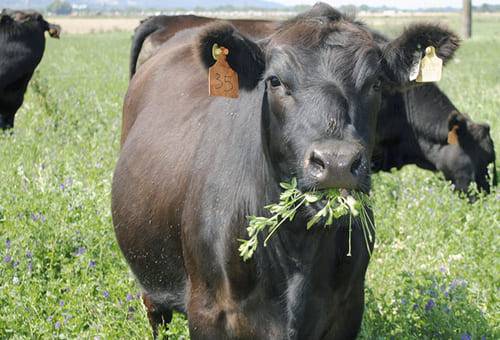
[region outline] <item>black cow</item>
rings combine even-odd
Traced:
[[[44,32],[48,30],[50,37],[59,38],[60,30],[60,26],[51,24],[44,20],[40,13],[33,11],[17,11],[3,9],[0,16],[0,129],[6,129],[14,127],[14,118],[15,114],[23,102],[25,91],[35,69],[41,60],[45,47],[45,37]]]
[[[458,45],[457,35],[435,25],[414,25],[382,50],[365,26],[324,4],[317,4],[309,11],[285,22],[270,36],[256,42],[246,37],[227,22],[186,30],[170,39],[132,78],[124,103],[124,122],[133,121],[126,133],[113,179],[112,212],[117,239],[125,257],[143,290],[143,297],[153,329],[170,320],[174,309],[187,314],[191,338],[197,339],[352,339],[357,335],[361,323],[364,303],[364,279],[369,257],[358,219],[354,218],[352,234],[352,257],[347,256],[349,237],[348,219],[338,219],[333,227],[305,229],[307,219],[323,207],[321,202],[299,210],[293,221],[287,221],[266,247],[259,247],[250,261],[243,262],[238,253],[238,239],[246,237],[247,215],[265,215],[264,206],[279,199],[279,182],[297,176],[301,190],[332,188],[368,191],[370,187],[369,162],[374,144],[377,119],[383,88],[398,89],[407,87],[413,55],[419,46],[433,45],[444,60],[449,60]],[[209,97],[207,91],[207,68],[214,63],[211,52],[214,42],[229,49],[228,64],[239,74],[241,91],[238,99]]]
[[[497,186],[497,177],[495,165],[495,152],[488,125],[476,123],[464,114],[460,113],[442,91],[434,83],[414,88],[406,92],[393,95],[387,95],[384,100],[384,106],[379,115],[380,120],[377,129],[377,141],[372,160],[372,170],[377,171],[388,171],[394,168],[400,168],[408,164],[414,164],[422,168],[434,171],[441,171],[447,180],[451,181],[456,189],[463,192],[467,192],[470,184],[475,182],[479,190],[490,193],[490,181]],[[493,164],[493,178],[489,178],[488,169],[489,164]]]
[[[446,179],[450,180],[458,190],[466,192],[470,184],[475,182],[480,190],[490,191],[490,181],[487,170],[489,163],[495,165],[495,152],[488,125],[476,123],[466,116],[461,114],[441,90],[433,83],[421,87],[413,88],[406,92],[383,93],[383,103],[377,128],[377,136],[371,171],[389,171],[393,168],[400,168],[408,164],[414,164],[425,169],[442,172]],[[185,16],[157,16],[146,19],[136,28],[131,51],[130,66],[131,74],[155,54],[159,47],[176,33],[188,27],[195,27],[217,19],[187,15]],[[280,22],[260,20],[230,20],[232,24],[245,33],[258,37],[272,33]],[[387,38],[377,32],[372,31],[375,39],[382,47],[388,42]],[[448,145],[448,135],[449,133],[460,134],[456,145]],[[494,169],[492,183],[497,185],[496,169]]]

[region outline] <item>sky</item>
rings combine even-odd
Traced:
[[[433,7],[454,7],[458,8],[462,7],[463,0],[321,0],[334,6],[349,5],[347,4],[360,5],[364,4],[372,6],[383,6],[394,7],[402,9],[413,9]],[[313,4],[319,0],[273,0],[274,2],[278,2],[286,5],[309,4]],[[500,0],[472,0],[473,6],[478,6],[484,3],[495,4],[500,5]]]

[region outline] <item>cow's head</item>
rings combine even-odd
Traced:
[[[430,45],[434,46],[442,59],[449,59],[457,47],[458,37],[438,26],[422,25],[413,26],[396,39],[383,46],[378,45],[368,28],[325,4],[316,4],[311,10],[285,22],[271,35],[262,41],[255,42],[244,36],[229,24],[208,25],[199,38],[198,51],[206,68],[214,63],[210,50],[214,43],[227,47],[230,52],[226,60],[239,75],[242,89],[263,92],[262,121],[266,148],[279,180],[286,180],[293,176],[298,177],[301,189],[343,188],[369,191],[369,163],[374,142],[377,114],[380,108],[382,89],[398,90],[408,87],[409,75],[414,59],[415,52]]]
[[[442,170],[446,178],[452,182],[457,190],[466,192],[470,184],[475,182],[479,189],[489,193],[490,189],[490,180],[488,172],[488,167],[491,163],[495,164],[495,154],[493,142],[490,135],[490,127],[486,124],[479,124],[474,122],[465,115],[458,112],[452,112],[448,119],[448,130],[449,128],[448,141],[449,145],[445,146],[441,152],[441,156],[438,164],[439,170]],[[496,169],[493,169],[493,184],[497,185]]]
[[[50,37],[58,39],[60,38],[61,28],[60,26],[55,24],[51,24],[47,22],[47,29],[49,33]]]
[[[61,27],[58,25],[48,23],[39,12],[31,10],[8,10],[4,9],[1,14],[0,23],[4,21],[9,21],[14,22],[18,24],[34,24],[41,28],[45,31],[48,31],[50,36],[53,38],[59,38],[61,30]]]

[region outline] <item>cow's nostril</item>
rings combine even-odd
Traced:
[[[361,156],[358,156],[354,161],[351,166],[351,170],[350,168],[351,173],[355,176],[358,176],[361,169],[362,164],[362,160]]]
[[[325,163],[317,153],[313,151],[309,159],[310,164],[315,167],[319,170],[324,170],[326,167]]]

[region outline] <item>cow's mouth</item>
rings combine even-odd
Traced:
[[[369,198],[368,194],[369,190],[347,189],[341,189],[337,191],[339,194],[339,201],[343,202],[335,205],[336,207],[342,204],[346,205],[347,202],[355,203],[355,207],[351,207],[346,209],[345,213],[340,216],[334,218],[330,226],[337,227],[346,227],[352,225],[353,223],[358,224],[361,222],[359,220],[362,213],[366,215],[369,208]],[[325,209],[328,205],[332,206],[330,199],[326,198],[305,205],[303,211],[308,220],[310,220],[319,213]],[[318,226],[328,226],[328,215],[318,220],[316,224]]]

